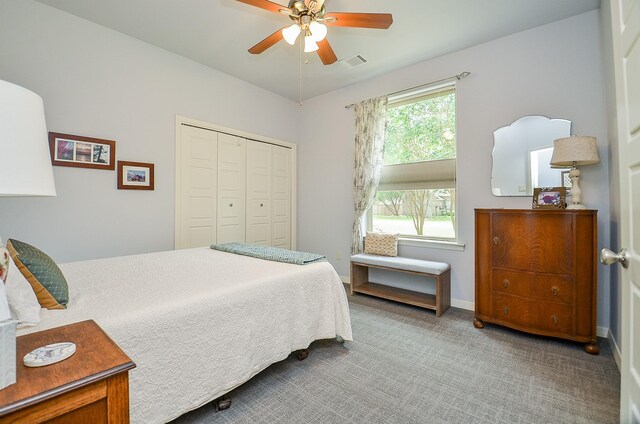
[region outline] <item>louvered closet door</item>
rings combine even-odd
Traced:
[[[272,246],[289,249],[291,246],[291,178],[292,171],[291,156],[291,149],[274,145],[272,148],[272,186],[271,190],[272,198],[271,242]]]
[[[271,165],[272,145],[253,141],[247,141],[247,192],[246,241],[250,243],[266,245],[271,245]]]
[[[246,168],[246,140],[242,138],[225,134],[219,132],[218,139],[218,178],[217,243],[240,242],[245,241]]]
[[[216,242],[217,160],[217,132],[182,125],[181,132],[179,175],[180,192],[179,205],[177,213],[179,230],[176,242],[176,248],[204,247]]]

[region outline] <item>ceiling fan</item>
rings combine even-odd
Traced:
[[[324,0],[290,0],[288,7],[266,0],[236,0],[241,2],[273,12],[281,13],[290,17],[294,24],[280,29],[267,37],[252,47],[248,51],[253,54],[259,54],[283,39],[289,44],[293,45],[300,34],[304,35],[304,52],[317,52],[323,64],[328,65],[337,61],[337,57],[326,39],[327,26],[334,26],[368,28],[385,29],[389,28],[393,21],[391,14],[375,13],[349,13],[339,12],[325,13]]]

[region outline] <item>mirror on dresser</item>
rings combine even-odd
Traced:
[[[570,136],[571,121],[563,119],[552,119],[542,116],[526,116],[517,120],[510,125],[502,127],[494,131],[494,148],[492,153],[493,163],[491,185],[494,196],[533,196],[533,187],[557,187],[563,185],[561,173],[564,169],[552,169],[549,164],[553,150],[554,139]]]

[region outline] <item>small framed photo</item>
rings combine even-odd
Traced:
[[[143,190],[154,190],[154,164],[148,163],[121,161],[118,161],[118,181],[117,188],[120,189]]]
[[[57,166],[88,168],[110,170],[115,170],[115,141],[60,133],[49,132],[49,142],[52,165]]]
[[[571,194],[570,193],[570,189],[572,188],[572,181],[569,170],[565,170],[567,171],[561,171],[561,178],[562,186],[566,188],[567,190],[567,195]]]
[[[533,209],[566,209],[566,187],[549,187],[547,188],[534,188],[533,201]]]

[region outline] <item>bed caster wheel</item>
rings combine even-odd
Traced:
[[[309,354],[309,350],[307,349],[301,349],[303,350],[298,350],[296,353],[298,360],[302,361],[303,360],[307,358]]]
[[[231,404],[231,400],[230,398],[226,396],[222,396],[214,401],[214,407],[216,412],[222,411],[227,409],[230,408]]]

